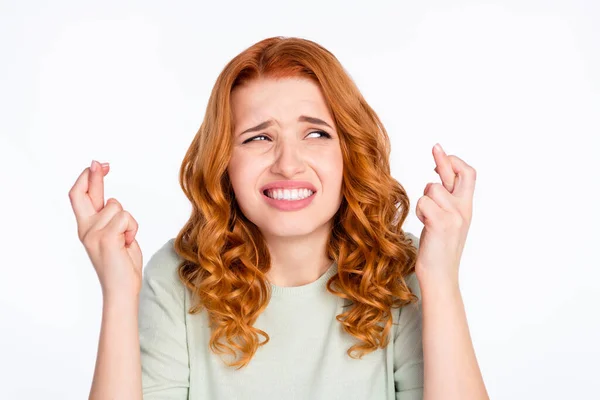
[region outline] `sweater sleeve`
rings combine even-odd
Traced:
[[[139,331],[142,373],[143,399],[148,400],[170,399],[181,400],[188,398],[189,380],[189,363],[185,316],[185,287],[179,280],[177,273],[179,260],[173,249],[173,238],[152,255],[144,270],[140,294],[139,313]]]
[[[422,336],[422,323],[421,292],[417,277],[413,271],[406,279],[407,284],[415,295],[419,298],[418,302],[403,306],[400,310],[398,326],[394,341],[394,377],[396,393],[396,400],[423,400],[424,370]],[[418,249],[419,239],[408,232],[408,235]]]

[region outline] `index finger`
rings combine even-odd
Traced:
[[[96,214],[97,212],[89,196],[90,180],[90,167],[86,167],[82,172],[69,192],[69,196],[73,210],[78,221],[79,222]],[[103,176],[109,171],[109,166],[103,169]]]
[[[104,206],[104,190],[103,173],[101,165],[93,159],[90,169],[88,194],[92,204],[96,212],[98,212],[102,210]]]
[[[436,170],[441,179],[444,186],[450,193],[453,193],[455,186],[455,182],[456,174],[453,170],[451,162],[439,143],[435,143],[433,155],[437,166]]]
[[[90,167],[86,167],[82,172],[69,192],[69,196],[74,213],[78,222],[88,218],[97,213],[94,208],[88,195]]]

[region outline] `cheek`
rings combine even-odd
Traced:
[[[327,182],[331,185],[341,183],[342,176],[343,172],[343,158],[340,150],[335,149],[337,151],[332,151],[328,154],[324,154],[316,160],[319,170],[321,178],[322,179]]]
[[[233,189],[237,196],[239,196],[240,188],[240,182],[243,182],[243,176],[244,170],[240,167],[244,164],[238,155],[232,154],[227,170]]]
[[[249,157],[241,152],[236,154],[234,151],[230,160],[228,167],[228,172],[236,197],[243,198],[252,194],[255,189],[260,172],[261,166],[257,163],[255,158]]]

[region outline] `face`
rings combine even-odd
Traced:
[[[299,78],[271,79],[264,78],[233,89],[231,101],[234,120],[232,155],[227,169],[238,204],[245,216],[259,228],[265,237],[281,237],[302,236],[331,230],[331,222],[342,201],[341,187],[342,183],[343,162],[338,133],[319,86],[311,80]]]

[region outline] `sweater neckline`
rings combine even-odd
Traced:
[[[278,297],[293,297],[306,294],[321,292],[325,288],[329,278],[337,273],[337,262],[333,261],[326,271],[316,280],[305,285],[288,287],[280,286],[270,283],[271,287],[271,295]]]

